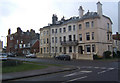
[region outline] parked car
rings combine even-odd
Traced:
[[[26,55],[26,58],[36,58],[36,55],[34,54],[30,54]]]
[[[62,55],[55,56],[55,59],[64,60],[69,60],[70,62],[71,59],[69,55],[62,54]]]
[[[16,54],[14,53],[8,53],[8,57],[16,57]]]
[[[5,53],[0,53],[0,60],[7,60],[8,58],[7,59],[7,54]]]

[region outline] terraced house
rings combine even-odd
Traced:
[[[93,54],[98,54],[96,55],[102,56],[103,52],[108,50],[110,51],[114,50],[112,48],[112,22],[110,18],[104,15],[103,16],[102,9],[102,5],[99,1],[97,4],[97,12],[90,12],[88,9],[88,12],[84,14],[84,11],[81,5],[78,10],[79,12],[79,16],[77,17],[72,17],[69,19],[64,19],[64,17],[60,20],[58,22],[58,18],[57,15],[53,14],[52,20],[52,24],[50,24],[47,26],[40,29],[40,39],[42,43],[46,38],[45,37],[41,37],[44,32],[44,30],[49,29],[48,32],[49,32],[48,43],[45,43],[44,48],[44,50],[41,50],[40,53],[46,53],[48,47],[49,51],[50,52],[48,52],[50,56],[56,56],[60,54],[68,54],[70,55],[72,59],[93,59]],[[43,46],[42,48],[40,44],[40,49],[43,49]],[[45,46],[45,45],[49,44],[47,45],[49,46]],[[44,56],[46,56],[45,54]]]

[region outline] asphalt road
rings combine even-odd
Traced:
[[[76,66],[77,67],[79,68],[76,70],[71,71],[67,72],[58,73],[52,74],[41,76],[39,76],[28,78],[16,80],[13,81],[61,81],[63,83],[68,83],[76,81],[118,81],[119,79],[118,80],[120,73],[119,75],[118,69],[119,71],[118,64],[119,66],[119,62],[115,61],[98,61],[82,60],[77,60],[67,61],[63,61],[51,59],[36,59],[22,58],[18,58],[17,59],[16,57],[11,59],[15,59],[24,60],[31,61],[42,62],[46,63],[55,64],[72,65]]]

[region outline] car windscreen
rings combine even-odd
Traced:
[[[7,54],[3,53],[2,56],[7,56]]]

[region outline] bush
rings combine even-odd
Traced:
[[[107,59],[110,58],[111,58],[110,54],[111,56],[111,51],[106,51],[103,53],[103,57]]]
[[[113,58],[117,58],[118,56],[113,50]]]
[[[101,58],[103,57],[100,57],[96,54],[93,54],[93,60],[103,59]]]
[[[119,59],[120,57],[120,51],[117,51],[117,55]]]
[[[23,63],[21,61],[13,60],[6,60],[8,61],[3,61],[2,63],[2,67],[14,66],[21,65]]]

